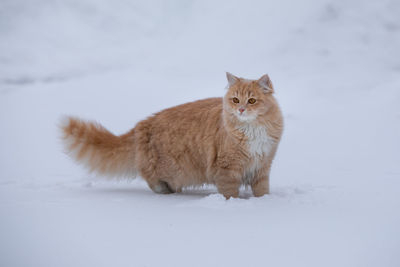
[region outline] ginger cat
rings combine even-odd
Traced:
[[[269,193],[269,177],[271,165],[283,131],[283,118],[277,102],[273,95],[274,89],[267,74],[256,80],[247,80],[227,73],[228,90],[224,98],[211,98],[184,104],[164,110],[140,122],[129,132],[117,137],[95,122],[87,122],[74,118],[67,118],[61,126],[65,145],[70,155],[92,171],[105,175],[134,177],[137,173],[146,180],[150,188],[155,192],[164,194],[178,192],[185,187],[207,184],[215,184],[219,192],[227,198],[238,197],[239,189],[242,184],[251,186],[254,196],[262,196]]]

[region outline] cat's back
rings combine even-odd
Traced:
[[[201,145],[207,147],[212,146],[221,135],[222,113],[222,98],[209,98],[183,104],[163,110],[138,123],[134,129],[137,145],[145,151],[148,150],[148,146],[157,147],[157,151],[167,151],[171,152],[176,150],[180,153],[187,150],[190,146],[196,149],[201,149]]]
[[[157,113],[152,117],[150,119],[154,127],[158,126],[162,128],[183,128],[187,130],[191,128],[200,126],[207,127],[207,125],[214,125],[220,122],[222,111],[222,98],[210,98],[196,101],[183,104],[173,107],[169,108]]]
[[[200,117],[207,113],[211,111],[216,110],[222,111],[222,98],[209,98],[200,100],[190,102],[169,108],[168,108],[160,112],[155,114],[155,116],[177,116],[181,118],[192,117]]]

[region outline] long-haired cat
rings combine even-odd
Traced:
[[[215,184],[219,192],[227,198],[238,197],[239,189],[242,184],[251,186],[254,196],[261,196],[269,193],[269,179],[271,164],[277,149],[283,130],[283,117],[274,95],[274,89],[267,74],[256,80],[247,80],[227,73],[228,90],[223,98],[211,98],[184,104],[161,111],[140,122],[129,132],[120,136],[116,136],[97,123],[84,121],[74,118],[67,118],[62,125],[63,139],[69,154],[92,171],[102,174],[114,176],[128,176],[133,177],[138,174],[145,179],[152,190],[157,193],[170,193],[179,192],[185,187],[207,184]]]

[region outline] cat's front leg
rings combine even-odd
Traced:
[[[254,196],[256,197],[260,197],[266,194],[270,194],[270,173],[272,162],[276,152],[277,146],[276,146],[270,151],[269,155],[265,158],[264,164],[254,175],[251,185],[252,191]]]
[[[266,194],[269,194],[269,174],[265,174],[263,175],[258,175],[258,177],[255,177],[255,178],[252,183],[251,186],[253,194],[256,197],[260,197]]]
[[[236,198],[239,196],[239,189],[241,185],[241,181],[240,172],[227,168],[225,169],[220,169],[217,174],[216,179],[216,185],[219,193],[224,195],[227,200],[231,197]]]
[[[221,155],[217,160],[213,166],[214,172],[215,181],[214,181],[219,193],[223,195],[227,199],[232,198],[230,197],[237,198],[239,195],[239,189],[241,185],[242,181],[243,167],[240,163],[240,160],[229,155]]]
[[[217,188],[219,193],[223,195],[227,199],[232,198],[230,197],[237,198],[239,195],[239,189],[241,184],[239,179],[228,177],[219,177],[219,178],[216,183]]]

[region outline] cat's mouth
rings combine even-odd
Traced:
[[[242,113],[238,112],[237,114],[236,112],[236,117],[237,117],[239,121],[246,122],[253,121],[256,117],[256,115],[254,114],[249,114],[244,112]]]

